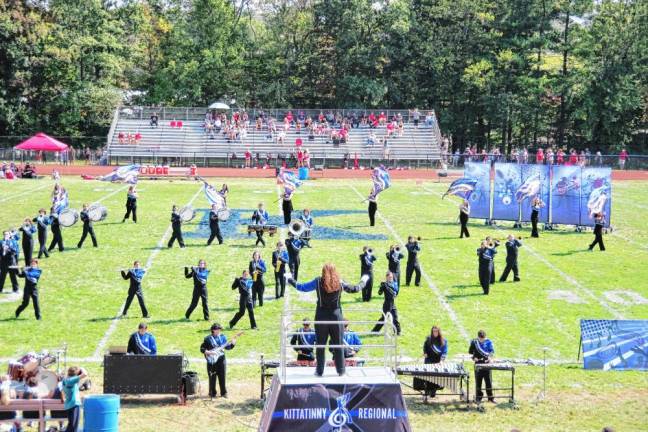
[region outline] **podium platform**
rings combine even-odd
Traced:
[[[273,377],[258,431],[322,432],[355,431],[382,431],[407,432],[411,431],[406,408],[399,381],[391,369],[384,367],[348,367],[344,376],[338,376],[335,368],[327,367],[322,377],[315,376],[315,367],[287,367],[285,376],[281,376],[280,371]]]

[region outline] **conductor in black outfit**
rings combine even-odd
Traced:
[[[130,280],[129,290],[122,314],[122,316],[126,316],[126,315],[134,297],[137,296],[143,317],[148,319],[149,315],[144,300],[141,283],[146,271],[140,267],[140,262],[136,260],[133,264],[133,268],[127,271],[121,270],[121,275],[124,280]]]
[[[466,237],[470,237],[470,235],[467,226],[469,220],[470,210],[470,204],[468,200],[464,199],[461,205],[460,204],[460,209],[459,218],[461,226],[460,238]]]
[[[511,234],[509,234],[507,238],[507,242],[505,244],[507,252],[506,261],[506,266],[504,271],[500,278],[500,282],[506,281],[511,270],[513,270],[514,282],[520,282],[517,258],[518,260],[518,249],[522,246],[522,242]]]
[[[93,227],[93,223],[89,216],[88,211],[88,204],[83,204],[82,212],[81,210],[80,214],[80,218],[83,223],[83,232],[78,244],[77,247],[81,248],[88,234],[90,235],[94,247],[98,247],[97,241]]]
[[[315,321],[338,321],[338,324],[315,324],[316,345],[326,345],[329,339],[331,345],[343,345],[344,327],[341,306],[341,299],[342,291],[357,293],[363,288],[368,276],[364,275],[358,285],[350,285],[342,281],[334,265],[329,262],[323,266],[321,276],[306,283],[298,283],[289,276],[288,282],[299,291],[304,292],[317,291],[317,303]],[[334,348],[334,360],[337,373],[341,376],[345,373],[344,348]],[[325,347],[316,347],[316,376],[323,376],[325,364]]]
[[[208,240],[207,245],[211,245],[211,244],[215,237],[220,245],[223,243],[223,238],[220,231],[218,213],[216,204],[213,204],[210,211],[209,216],[210,236]]]
[[[292,198],[292,192],[285,192],[283,195],[282,209],[283,211],[284,220],[284,224],[288,225],[289,224],[291,219],[291,215],[293,211]]]
[[[418,261],[418,254],[421,250],[420,243],[419,245],[420,238],[416,239],[412,236],[408,236],[408,241],[405,246],[408,253],[406,267],[406,286],[409,286],[412,278],[412,275],[415,274],[415,286],[420,286],[421,274],[420,265]]]
[[[183,240],[181,228],[182,222],[181,216],[178,210],[176,205],[173,205],[172,210],[171,218],[172,230],[172,235],[168,243],[168,248],[172,247],[175,240],[177,240],[180,247],[184,249],[185,245]]]
[[[365,285],[362,289],[362,300],[365,302],[369,302],[372,296],[373,280],[373,267],[374,263],[377,259],[373,254],[373,250],[367,246],[363,246],[363,253],[359,255],[361,266],[361,277],[366,275],[367,279]]]
[[[64,247],[62,234],[61,227],[58,216],[54,211],[53,207],[50,213],[51,227],[53,238],[48,249],[48,252],[51,252],[57,245],[60,252],[64,252]]]
[[[597,213],[594,215],[595,219],[595,226],[593,231],[595,238],[594,242],[589,245],[589,251],[593,251],[594,246],[599,245],[600,251],[605,251],[605,247],[603,241],[603,230],[605,223],[605,219],[603,213]]]
[[[124,217],[122,223],[126,221],[132,214],[132,218],[133,222],[137,223],[137,191],[135,190],[135,186],[129,186],[127,194],[126,208],[126,212]]]
[[[206,267],[206,261],[201,259],[199,262],[198,267],[185,267],[184,272],[186,279],[193,278],[193,290],[191,303],[185,314],[185,318],[189,319],[199,300],[201,300],[204,320],[209,320],[209,313],[207,289],[207,279],[210,272]]]

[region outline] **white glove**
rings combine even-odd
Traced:
[[[368,281],[369,277],[369,275],[365,274],[361,276],[361,282],[366,283]]]
[[[289,279],[292,278],[292,274],[289,272],[285,272],[284,276],[287,281]]]

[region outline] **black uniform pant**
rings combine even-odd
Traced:
[[[419,265],[418,261],[408,261],[406,268],[406,285],[409,286],[411,281],[412,275],[415,274],[415,285],[418,286],[420,285],[421,275],[420,265]]]
[[[202,303],[203,316],[205,320],[209,320],[209,312],[207,290],[199,288],[199,289],[194,288],[190,305],[185,314],[185,316],[188,320],[196,307],[200,299]]]
[[[362,299],[365,303],[370,301],[372,296],[373,280],[373,275],[370,273],[365,275],[369,276],[369,277],[365,285],[362,289]],[[361,275],[364,276],[365,274]]]
[[[59,251],[64,251],[64,248],[62,235],[61,228],[52,226],[52,230],[53,238],[48,249],[50,253],[54,248],[58,246]]]
[[[263,298],[265,289],[265,285],[263,279],[257,276],[257,280],[253,282],[252,291],[253,304],[256,306],[257,302],[260,307],[263,306]]]
[[[532,228],[531,237],[539,238],[538,227],[538,215],[536,214],[532,214],[531,216],[531,220]]]
[[[23,241],[22,245],[25,262],[25,266],[30,266],[33,255],[33,240],[28,241],[30,242],[24,243]]]
[[[480,369],[475,372],[476,382],[476,401],[480,402],[483,397],[482,383],[485,382],[487,396],[489,400],[493,400],[492,380],[491,371],[489,370]]]
[[[209,397],[216,397],[216,381],[218,380],[221,396],[227,395],[226,384],[226,364],[225,357],[221,356],[217,361],[211,364],[207,363],[207,370],[209,378]]]
[[[344,332],[343,323],[338,324],[315,324],[316,344],[321,345],[326,345],[328,340],[331,345],[342,345]],[[316,312],[316,321],[343,321],[341,309],[333,310],[318,309]],[[344,348],[333,348],[333,353],[334,361],[337,373],[341,375],[345,372]],[[316,372],[319,376],[323,374],[325,365],[325,347],[318,347],[316,350]]]
[[[468,216],[464,213],[462,212],[459,219],[460,219],[461,228],[460,233],[460,238],[466,237],[469,238],[470,236],[467,226],[468,220],[469,220]]]
[[[9,275],[13,291],[16,292],[19,290],[18,280],[17,279],[16,272],[14,269],[10,269],[9,266],[14,265],[13,261],[9,262],[3,260],[0,264],[0,293],[4,288],[4,286],[7,275]]]
[[[506,281],[510,272],[513,271],[514,281],[520,281],[519,274],[517,260],[508,260],[507,258],[505,270],[501,276],[500,281],[502,282]]]
[[[293,210],[292,202],[289,200],[284,200],[282,204],[283,215],[284,219],[284,224],[289,224],[291,219],[291,214]]]
[[[275,276],[275,297],[278,298],[283,297],[285,293],[285,285],[286,283],[284,275],[284,271],[276,272],[276,270],[274,274]]]
[[[127,218],[128,220],[132,213],[132,218],[133,222],[137,223],[137,216],[136,212],[137,208],[136,206],[130,207],[131,206],[126,206],[126,212],[124,218],[124,222]]]
[[[289,259],[289,265],[292,275],[293,279],[297,281],[298,279],[298,273],[300,264],[300,260],[299,256],[290,256]]]
[[[601,233],[597,233],[599,234],[595,234],[595,238],[594,242],[590,244],[589,249],[591,250],[598,244],[601,251],[605,251],[605,247],[603,241],[603,237]]]
[[[34,309],[36,319],[40,321],[41,317],[38,296],[38,292],[37,288],[30,287],[26,286],[23,292],[23,297],[22,302],[16,310],[15,313],[16,319],[28,306],[31,299]]]
[[[385,314],[389,313],[392,315],[393,323],[399,336],[401,332],[401,328],[396,307],[393,305],[386,304],[388,305],[383,304],[383,310],[384,314],[380,316],[379,321],[373,328],[371,332],[379,332],[382,328],[384,324]]]
[[[91,238],[94,247],[98,246],[96,238],[93,227],[84,225],[82,235],[80,239],[78,244],[78,248],[81,248],[84,242],[88,235],[89,234]]]
[[[174,242],[177,240],[180,247],[184,249],[185,245],[183,239],[182,232],[180,227],[173,227],[172,230],[172,235],[168,243],[168,248],[172,247]]]
[[[494,262],[492,259],[489,266],[490,276],[489,275],[490,284],[494,284],[495,282],[495,269]]]
[[[368,212],[370,224],[370,226],[375,226],[375,216],[377,209],[377,203],[375,202],[370,201],[368,207]]]
[[[260,242],[265,248],[266,244],[263,238],[264,232],[263,230],[257,230],[256,233],[257,239],[255,243],[255,247],[259,245]]]
[[[143,317],[148,317],[148,311],[145,304],[143,294],[140,289],[133,291],[129,290],[123,312],[123,315],[126,315],[134,297],[137,296],[139,304]]]
[[[215,237],[217,239],[219,244],[223,244],[223,238],[221,234],[220,229],[218,224],[210,224],[210,236],[208,240],[207,245],[210,245],[213,241]]]
[[[250,325],[253,329],[257,327],[254,315],[254,306],[251,298],[244,298],[246,297],[240,299],[239,304],[239,310],[234,316],[230,322],[230,327],[234,327],[238,322],[244,315],[247,308],[247,310],[250,322]]]
[[[79,427],[81,406],[75,406],[67,410],[66,409],[68,422],[66,427],[65,432],[77,432]]]
[[[490,284],[490,280],[491,272],[489,263],[481,264],[480,262],[479,269],[479,280],[484,294],[487,295],[489,294]]]
[[[393,275],[394,279],[397,283],[399,287],[401,286],[400,281],[400,268],[399,268],[395,270],[391,270],[390,268],[390,271]]]
[[[38,234],[39,246],[39,251],[38,256],[39,260],[44,254],[45,257],[49,257],[49,254],[47,250],[47,233],[46,231],[42,232],[40,230]]]

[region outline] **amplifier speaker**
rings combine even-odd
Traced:
[[[135,355],[121,355],[113,356],[107,354],[104,358],[104,393],[125,394],[181,394],[182,388],[182,355],[163,355],[157,356]]]

